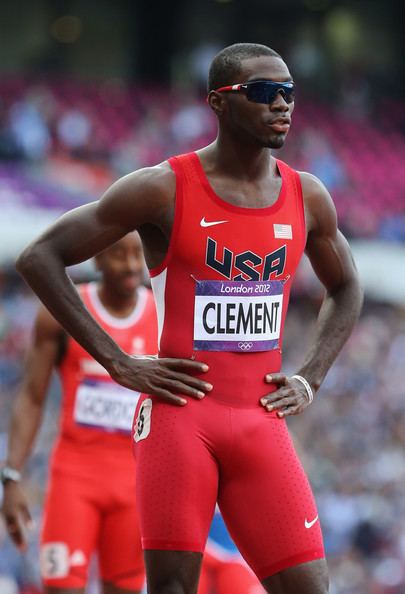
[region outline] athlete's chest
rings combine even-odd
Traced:
[[[277,167],[282,176],[268,177],[265,187],[253,187],[257,200],[252,200],[251,183],[235,193],[231,201],[226,190],[214,176],[207,177],[196,158],[192,155],[173,162],[177,175],[175,215],[168,258],[169,265],[197,277],[215,280],[248,281],[280,280],[293,274],[301,257],[305,241],[302,195],[295,172],[280,162]]]
[[[226,213],[211,213],[207,216],[200,212],[184,221],[176,246],[176,265],[201,277],[243,281],[263,281],[282,278],[286,275],[292,275],[302,254],[302,235],[299,225],[283,217],[236,217]]]

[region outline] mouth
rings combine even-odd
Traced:
[[[270,128],[276,132],[281,133],[287,133],[289,130],[291,124],[291,120],[282,118],[284,119],[279,119],[272,121],[267,124]]]
[[[137,274],[136,275],[132,275],[126,276],[121,279],[121,285],[126,289],[135,289],[138,285],[140,281],[140,276],[141,275]]]

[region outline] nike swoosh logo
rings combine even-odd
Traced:
[[[306,518],[305,521],[305,528],[308,529],[312,527],[318,520],[318,514],[312,521],[308,522]]]
[[[203,217],[200,222],[200,226],[203,227],[209,227],[220,224],[226,223],[229,221],[225,220],[215,221],[207,222],[205,219],[205,217]]]

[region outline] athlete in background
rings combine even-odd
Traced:
[[[135,502],[135,468],[130,442],[130,433],[134,411],[139,393],[114,383],[103,367],[90,357],[80,345],[68,336],[47,310],[41,307],[36,319],[32,346],[29,351],[22,387],[16,398],[11,421],[7,465],[3,472],[4,492],[3,511],[10,536],[19,548],[25,548],[25,525],[30,519],[27,501],[17,479],[32,449],[34,439],[40,426],[49,381],[54,367],[58,368],[63,390],[60,432],[53,452],[41,540],[41,573],[46,593],[83,593],[87,579],[88,565],[92,551],[98,550],[100,572],[105,594],[140,593],[144,580],[144,569]],[[78,290],[86,308],[127,353],[137,355],[157,353],[157,329],[155,308],[151,291],[141,285],[144,263],[141,241],[137,233],[131,233],[98,255],[95,261],[102,278],[99,282],[81,285]]]
[[[137,498],[149,594],[195,594],[203,551],[216,502],[241,553],[270,594],[325,594],[329,587],[320,523],[312,491],[289,437],[284,417],[305,411],[358,319],[362,299],[358,277],[347,242],[338,230],[335,210],[329,193],[319,180],[306,173],[299,173],[271,155],[271,149],[282,148],[291,124],[295,87],[287,65],[273,49],[255,44],[236,44],[219,52],[210,67],[208,103],[218,118],[219,129],[216,141],[200,150],[130,174],[114,184],[99,201],[67,213],[27,249],[18,260],[19,271],[66,330],[104,366],[118,383],[142,392],[134,429],[137,470]],[[133,358],[123,351],[88,313],[65,274],[65,267],[87,259],[135,228],[140,230],[159,314],[159,359]],[[282,336],[292,279],[304,250],[326,290],[312,342],[298,373],[288,378],[282,371]]]

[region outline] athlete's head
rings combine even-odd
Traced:
[[[110,292],[120,297],[130,297],[142,281],[144,266],[144,258],[141,240],[137,232],[131,232],[96,256],[95,261],[97,270],[101,272],[103,283]]]
[[[242,142],[270,148],[281,148],[288,132],[294,105],[294,91],[291,75],[286,64],[277,52],[265,45],[246,43],[238,43],[225,48],[216,55],[211,65],[208,80],[208,102],[218,117],[221,130],[225,129]],[[262,84],[251,85],[255,81],[261,81]],[[239,87],[240,83],[251,83]]]

